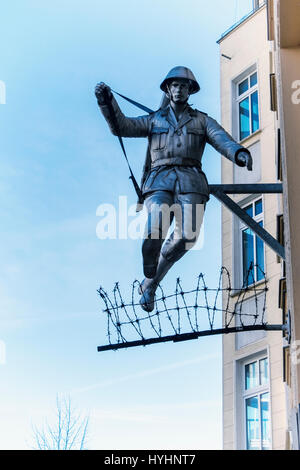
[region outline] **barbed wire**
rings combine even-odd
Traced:
[[[141,312],[138,292],[142,285],[137,279],[132,283],[130,301],[125,302],[118,282],[115,283],[111,297],[101,286],[97,291],[104,305],[103,311],[107,317],[107,332],[108,344],[115,347],[110,349],[117,349],[119,345],[126,346],[129,342],[139,340],[142,345],[149,341],[149,335],[162,339],[171,335],[177,337],[181,335],[202,333],[201,331],[208,330],[213,334],[218,327],[225,331],[233,326],[238,326],[239,330],[253,328],[265,325],[266,295],[268,289],[265,274],[258,265],[251,264],[244,278],[244,285],[240,288],[232,288],[229,270],[225,267],[221,267],[217,288],[208,288],[203,273],[199,273],[195,288],[184,291],[181,280],[177,278],[174,293],[166,295],[161,285],[158,286],[155,297],[155,306],[152,312]],[[245,304],[251,298],[251,306],[254,311],[246,312],[244,308]],[[255,270],[259,275],[260,283],[255,282],[254,274]]]

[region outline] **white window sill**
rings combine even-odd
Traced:
[[[245,288],[235,289],[233,293],[229,293],[232,298],[238,296],[243,292],[247,292],[245,293],[249,292],[247,291],[252,292],[252,293],[256,291],[254,290],[260,288],[263,284],[267,285],[268,280],[265,278],[250,284]]]
[[[253,138],[259,135],[262,131],[261,127],[260,129],[259,129],[253,133],[243,139],[239,141],[239,144],[244,145],[244,143],[245,143],[249,141]]]

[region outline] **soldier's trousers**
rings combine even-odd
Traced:
[[[195,193],[179,193],[177,183],[174,191],[159,190],[149,194],[145,199],[145,203],[148,213],[148,217],[145,229],[142,251],[145,265],[156,265],[159,257],[160,253],[170,262],[176,262],[190,249],[195,245],[199,236],[204,214],[206,201],[201,194]],[[174,228],[170,236],[166,239],[170,226],[174,220]]]

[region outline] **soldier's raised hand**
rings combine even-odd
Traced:
[[[252,157],[250,153],[251,152],[244,151],[240,151],[236,157],[236,162],[239,166],[243,167],[247,166],[248,171],[252,171],[252,163],[253,165]]]
[[[112,96],[111,90],[110,87],[103,82],[101,82],[97,84],[95,88],[95,95],[99,104],[104,104],[109,100],[111,100]]]

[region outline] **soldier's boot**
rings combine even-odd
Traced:
[[[157,268],[162,241],[159,238],[158,240],[154,239],[146,239],[143,244],[142,248],[143,262],[143,271],[146,278],[153,279],[156,274]]]
[[[148,312],[153,311],[155,303],[155,294],[158,286],[161,281],[165,276],[174,263],[176,261],[168,261],[161,253],[159,259],[159,260],[155,277],[151,279],[146,277],[142,282],[139,288],[139,292],[141,295],[140,304],[143,309]]]
[[[151,285],[150,285],[144,290],[140,299],[140,304],[143,310],[147,311],[148,312],[152,312],[154,308],[155,302],[155,295],[157,287],[157,286],[153,281]]]

